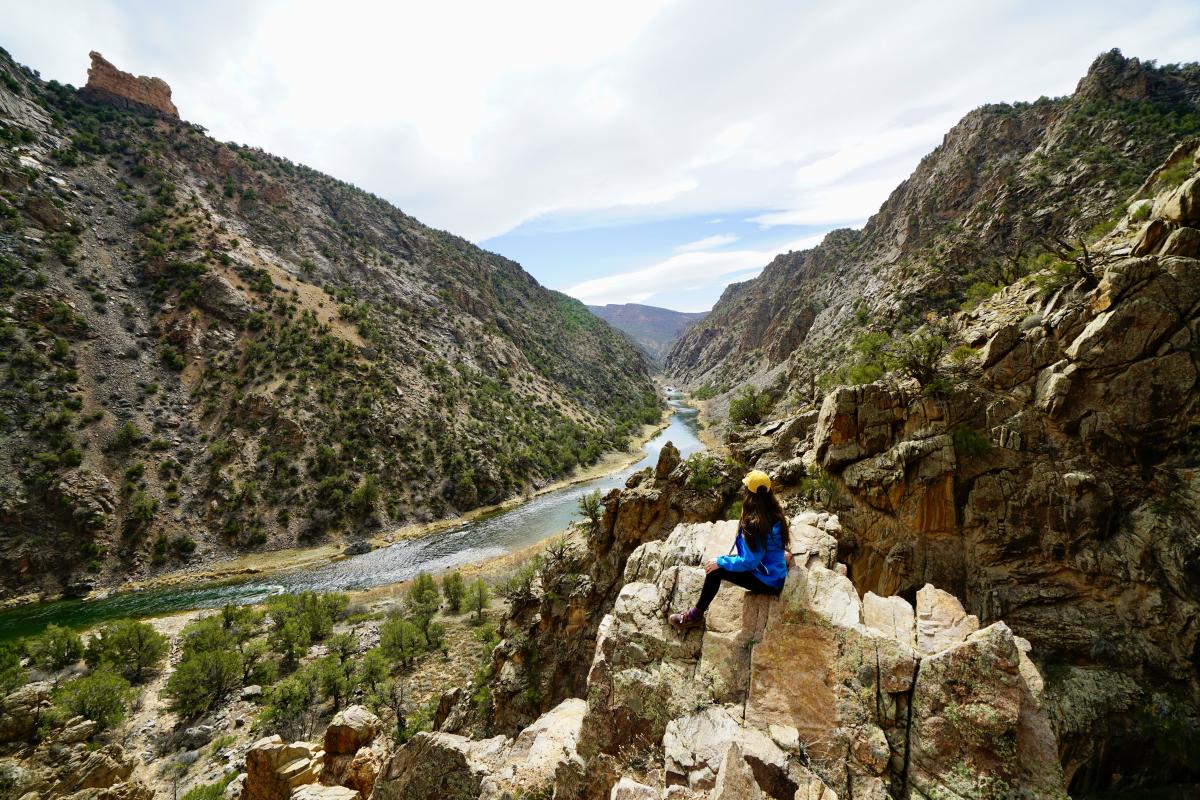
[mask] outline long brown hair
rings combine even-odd
[[[781,526],[781,543],[784,549],[788,548],[790,541],[788,521],[778,501],[770,489],[764,486],[755,492],[744,490],[741,515],[739,522],[747,545],[756,552],[765,548],[769,532],[777,521]]]

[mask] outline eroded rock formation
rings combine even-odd
[[[501,631],[504,638],[493,654],[490,685],[491,713],[482,719],[466,691],[436,717],[442,730],[480,735],[497,732],[512,735],[566,698],[583,696],[598,626],[621,588],[629,557],[642,543],[660,539],[680,523],[712,520],[720,516],[738,485],[728,470],[715,461],[710,485],[697,486],[691,479],[693,467],[681,459],[678,450],[669,442],[662,449],[656,466],[631,475],[623,489],[613,489],[604,500],[604,514],[596,527],[578,526],[548,552],[543,567],[527,594],[510,599],[510,614]]]
[[[682,635],[668,624],[665,616],[693,602],[703,578],[702,561],[726,550],[737,522],[679,524],[666,540],[644,543],[629,557],[623,587],[600,626],[584,700],[568,699],[513,740],[504,737],[475,741],[447,734],[422,734],[395,753],[376,785],[374,798],[502,796],[499,791],[585,800],[615,797],[643,798],[766,797],[787,799],[983,797],[1012,790],[1043,798],[1066,797],[1055,736],[1043,705],[1041,676],[1026,654],[1030,646],[1000,621],[978,631],[952,596],[927,586],[918,612],[900,598],[886,598],[869,614],[833,554],[837,518],[813,514],[793,520],[795,562],[779,599],[724,588],[709,612],[707,629]]]
[[[171,87],[159,77],[136,76],[118,69],[97,52],[93,50],[89,55],[91,60],[87,82],[82,91],[93,99],[137,111],[154,111],[176,119],[180,115],[171,98]]]

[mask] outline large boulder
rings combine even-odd
[[[351,705],[337,713],[325,731],[324,740],[324,749],[327,756],[351,755],[375,739],[382,728],[382,723],[376,715],[361,705]]]
[[[1001,621],[969,635],[966,641],[922,660],[912,698],[908,782],[911,797],[920,800],[947,797],[1007,796],[1014,793],[1041,798],[1067,798],[1063,775],[1058,759],[1057,742],[1032,688],[1022,673],[1023,656],[1010,630]]]
[[[210,272],[203,275],[199,280],[199,290],[197,301],[201,308],[218,317],[239,324],[245,321],[255,309],[248,299],[222,275]]]
[[[1200,224],[1200,175],[1188,179],[1173,191],[1163,196],[1154,204],[1152,215],[1173,224],[1187,226]]]
[[[323,768],[322,759],[323,753],[318,746],[305,742],[286,743],[277,734],[255,741],[246,754],[246,777],[242,796],[243,800],[287,800],[299,786],[318,782]]]
[[[54,685],[45,681],[26,684],[18,688],[0,700],[0,743],[31,741],[37,729],[41,716],[50,706],[50,696]]]

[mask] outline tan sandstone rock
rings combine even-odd
[[[917,651],[922,655],[929,655],[939,652],[962,642],[979,628],[978,619],[973,615],[967,615],[961,603],[952,595],[927,584],[917,593],[916,622],[916,633]]]
[[[1010,630],[1002,623],[972,633],[966,641],[922,660],[912,700],[913,721],[910,733],[909,784],[914,798],[997,796],[1016,791],[1041,798],[1066,798],[1064,783],[1053,736],[1021,673],[1020,652]]]
[[[881,597],[869,591],[862,597],[863,605],[864,625],[885,634],[914,649],[917,647],[915,613],[913,607],[903,598],[896,596]]]
[[[743,758],[740,745],[734,743],[729,746],[722,761],[716,781],[710,796],[711,800],[761,800],[763,794],[755,780],[753,772]]]
[[[88,81],[84,88],[85,93],[103,101],[140,110],[150,110],[178,119],[178,111],[171,99],[171,89],[166,82],[156,77],[136,76],[118,69],[97,52],[93,51],[90,55],[91,63],[88,72]]]
[[[242,797],[246,800],[285,800],[300,786],[317,782],[322,770],[321,760],[323,753],[316,745],[305,742],[286,743],[277,735],[257,740],[246,753],[246,778]]]
[[[622,777],[613,787],[609,795],[609,800],[659,800],[660,792],[655,788],[633,780],[627,777]]]
[[[371,742],[378,734],[382,728],[382,723],[376,715],[361,705],[351,705],[337,713],[325,731],[324,740],[324,749],[327,755],[341,755],[352,754]]]

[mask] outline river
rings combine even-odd
[[[578,498],[597,489],[603,493],[623,485],[630,474],[656,463],[663,444],[671,441],[684,457],[704,448],[698,437],[697,410],[670,400],[674,412],[666,428],[645,444],[645,456],[634,464],[618,472],[549,492],[508,510],[459,525],[422,538],[400,542],[360,555],[341,558],[318,567],[280,571],[237,582],[205,583],[114,594],[102,599],[58,601],[19,607],[0,612],[0,641],[35,634],[51,623],[78,628],[87,627],[109,619],[125,617],[145,617],[192,609],[259,602],[273,594],[306,591],[331,591],[364,589],[408,580],[421,571],[435,573],[499,556],[529,546],[565,529],[578,516]]]

